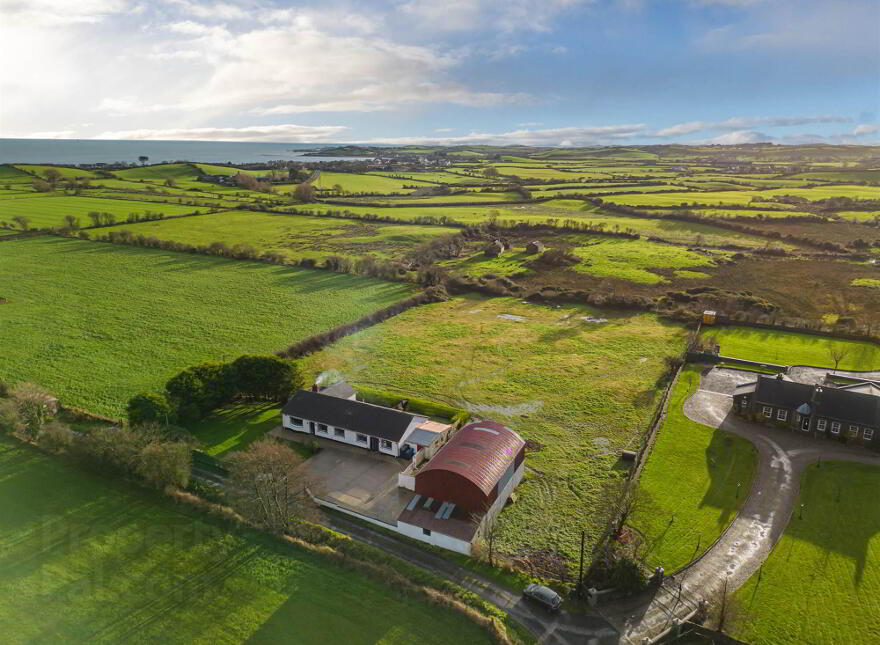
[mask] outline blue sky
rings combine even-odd
[[[482,143],[547,145],[551,146],[680,142],[877,143],[880,138],[880,0],[417,0],[290,2],[279,0],[204,1],[196,0],[0,0],[0,52],[8,63],[0,68],[0,137],[239,140],[305,142]]]

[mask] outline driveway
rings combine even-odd
[[[833,370],[829,368],[821,368],[805,366],[792,366],[787,371],[787,375],[796,381],[811,384],[823,384],[827,375],[847,377],[860,379],[880,381],[880,370],[862,372],[842,370]]]
[[[726,430],[751,441],[758,449],[758,464],[750,494],[736,518],[713,546],[698,560],[669,580],[655,596],[643,596],[641,606],[634,600],[607,609],[603,614],[621,630],[623,643],[641,643],[644,637],[653,639],[692,612],[701,599],[714,600],[722,594],[726,578],[728,592],[737,589],[761,566],[784,531],[795,507],[802,473],[808,465],[821,461],[849,461],[880,466],[880,457],[864,450],[800,435],[796,433],[755,424],[733,415],[731,389],[739,378],[729,373],[737,371],[708,367],[701,377],[701,388],[684,403],[684,413],[689,419],[711,427]],[[756,378],[747,374],[744,382]]]
[[[398,474],[408,465],[409,461],[310,435],[301,435],[318,442],[322,448],[319,452],[305,461],[300,467],[309,483],[309,488],[316,497],[344,508],[391,525],[396,525],[397,517],[412,497],[412,492],[398,487]],[[271,434],[287,440],[298,440],[291,431],[278,428]]]

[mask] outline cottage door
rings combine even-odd
[[[809,431],[810,427],[810,416],[808,415],[801,415],[801,429],[804,431]]]
[[[310,421],[309,424],[309,430],[310,434],[315,434],[315,422]]]
[[[379,440],[375,437],[370,436],[370,450],[374,451],[378,451],[379,449]]]

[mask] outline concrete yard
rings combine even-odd
[[[305,462],[302,467],[307,478],[314,483],[309,486],[315,496],[344,508],[394,526],[398,516],[412,497],[413,492],[397,487],[397,475],[409,465],[409,460],[401,459],[323,438],[294,432],[278,427],[269,434],[290,441],[315,441],[321,446],[321,450]]]

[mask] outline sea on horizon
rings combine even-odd
[[[229,163],[236,164],[266,162],[276,160],[309,162],[366,159],[370,157],[302,157],[305,152],[322,148],[340,146],[346,144],[311,144],[242,142],[107,140],[79,139],[22,139],[0,138],[0,164],[50,164],[69,165],[103,163],[138,163],[139,156],[147,156],[151,164],[183,160],[188,161],[221,164]]]

